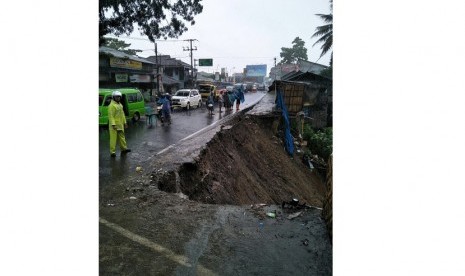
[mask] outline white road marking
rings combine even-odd
[[[129,239],[147,247],[163,255],[167,258],[181,265],[188,267],[193,267],[189,264],[189,260],[186,256],[179,255],[166,248],[130,231],[125,229],[118,225],[110,222],[102,218],[99,218],[100,223],[101,223],[117,232],[123,236]],[[196,268],[199,275],[216,275],[215,273],[199,264]]]
[[[213,128],[213,126],[214,126],[219,122],[217,121],[214,122],[206,127],[203,128],[194,133],[191,134],[184,138],[180,140],[180,142],[184,141],[194,136],[208,128]]]
[[[175,144],[171,144],[171,145],[160,151],[155,155],[158,155],[162,153],[175,146]]]

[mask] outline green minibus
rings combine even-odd
[[[145,116],[145,104],[144,99],[142,93],[138,89],[130,88],[113,89],[109,89],[99,88],[99,125],[108,125],[108,107],[111,101],[113,91],[120,91],[122,95],[121,103],[122,103],[125,115],[127,120],[131,119],[135,122],[140,120],[141,116]]]

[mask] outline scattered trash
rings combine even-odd
[[[288,218],[289,220],[293,220],[292,219],[297,217],[301,215],[302,214],[302,210],[301,212],[294,213],[289,215]]]
[[[176,195],[183,199],[189,199],[189,197],[181,192],[177,193],[176,194]]]
[[[267,216],[271,218],[276,218],[276,211],[272,212],[270,212],[266,213]]]
[[[296,198],[294,198],[290,201],[283,201],[282,206],[282,208],[285,208],[287,204],[288,206],[288,208],[297,207],[299,206],[299,200]]]
[[[268,206],[268,204],[260,203],[262,204],[254,204],[250,206],[250,207],[254,209],[255,208],[260,208],[266,206]]]
[[[318,210],[322,210],[324,209],[319,207],[308,205],[304,206],[307,208],[313,208]]]
[[[138,199],[136,197],[132,196],[128,198],[131,200],[133,200]]]
[[[299,204],[299,203],[298,199],[294,198],[292,200],[287,202],[285,201],[283,201],[282,206],[283,209],[287,208],[288,209],[306,209],[313,208],[315,209],[322,210],[322,208],[314,206],[308,205],[305,203]]]
[[[303,241],[302,239],[302,243],[304,246],[308,246],[309,244],[309,243],[308,239],[304,239]]]
[[[135,193],[139,191],[143,191],[145,189],[141,187],[134,187],[130,188],[132,187],[128,187],[127,186],[126,191],[132,191],[132,193]]]
[[[107,206],[114,206],[116,205],[112,203],[108,203]]]
[[[136,172],[141,172],[142,171],[142,167],[138,166],[137,168],[136,166]]]

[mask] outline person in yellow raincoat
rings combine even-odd
[[[114,91],[112,94],[112,99],[110,104],[108,108],[109,124],[110,144],[110,149],[111,157],[116,157],[116,144],[118,140],[122,155],[131,151],[127,146],[124,131],[124,129],[128,127],[122,104],[121,103],[122,94],[118,91]]]

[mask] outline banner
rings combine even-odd
[[[142,69],[142,62],[127,59],[115,58],[110,58],[110,66],[113,67],[123,68],[132,69]]]
[[[128,74],[115,74],[115,82],[128,82]]]
[[[130,76],[130,82],[145,83],[149,83],[150,81],[150,75],[141,75],[135,74]]]
[[[249,77],[262,77],[266,76],[267,72],[267,65],[265,64],[263,65],[247,65],[246,68],[246,76]]]

